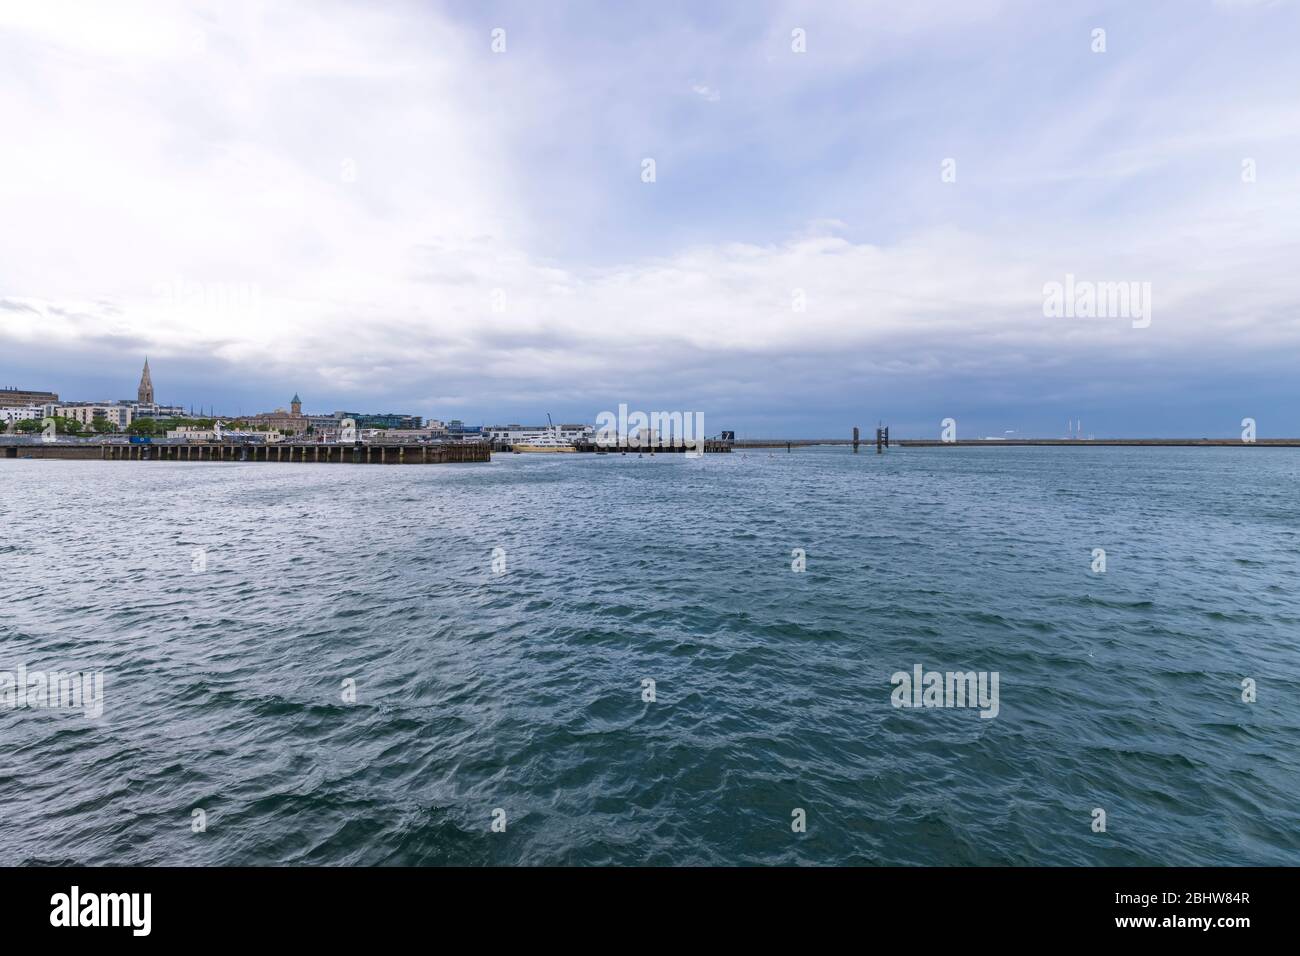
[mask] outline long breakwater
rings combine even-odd
[[[364,444],[312,443],[163,442],[143,443],[101,442],[37,442],[0,444],[0,458],[127,461],[255,462],[282,463],[419,464],[490,462],[490,448],[484,443],[445,444],[375,443]]]

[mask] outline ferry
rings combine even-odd
[[[576,453],[576,448],[573,443],[565,441],[555,434],[546,434],[511,446],[513,452],[518,453]]]

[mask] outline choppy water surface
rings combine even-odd
[[[1300,864],[1300,453],[1274,449],[896,449],[884,456],[833,449],[707,456],[498,456],[492,464],[420,467],[0,461],[0,668],[103,670],[106,702],[101,719],[55,710],[0,709],[0,863],[367,864]],[[1001,712],[893,708],[889,675],[913,668],[999,671]],[[1106,809],[1107,833],[1092,832],[1092,808]],[[1092,573],[1093,548],[1107,550],[1106,574]],[[494,808],[506,810],[506,833],[489,832]],[[791,571],[793,548],[806,549],[807,573]],[[807,833],[791,832],[793,809],[806,810]],[[1256,703],[1241,701],[1244,677],[1258,683]],[[194,809],[207,812],[207,832],[192,833]],[[356,680],[357,703],[342,701],[343,680]],[[505,574],[492,573],[496,547],[505,549]],[[644,678],[655,680],[656,702],[642,701]],[[194,571],[194,549],[206,548],[206,571]]]

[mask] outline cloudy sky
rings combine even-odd
[[[1300,435],[1300,62],[1296,3],[1205,0],[1100,3],[987,0],[652,3],[212,2],[13,2],[0,9],[0,382],[86,400],[131,396],[146,352],[161,401],[247,412],[272,409],[299,391],[309,411],[397,411],[470,421],[592,420],[602,409],[703,410],[710,433],[837,436],[884,418],[901,434],[938,435],[940,418],[955,417],[960,435],[1062,435],[1070,417],[1100,435],[1238,435],[1242,417],[1257,418],[1260,436]],[[1150,315],[1046,316],[1044,285],[1074,281],[1150,283]]]

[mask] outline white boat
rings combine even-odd
[[[546,434],[535,438],[531,438],[524,442],[512,444],[512,451],[517,452],[546,453],[572,453],[577,451],[573,443],[562,439],[556,434]]]

